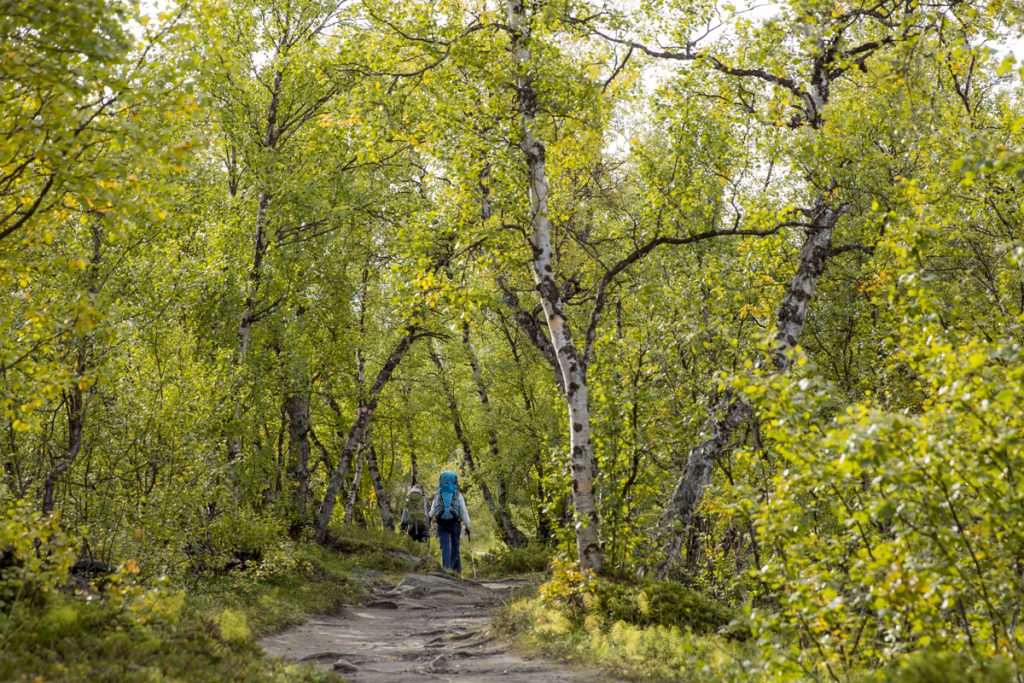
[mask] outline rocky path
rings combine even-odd
[[[608,681],[608,677],[571,669],[543,659],[534,659],[511,653],[505,644],[487,633],[488,611],[523,586],[522,580],[463,581],[441,574],[410,574],[395,586],[376,589],[373,598],[361,606],[347,607],[338,614],[316,617],[304,624],[263,640],[261,644],[269,655],[311,663],[338,671],[352,683],[411,683],[433,681],[527,683],[585,683]]]

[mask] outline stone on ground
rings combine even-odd
[[[260,643],[269,655],[305,662],[340,672],[352,683],[416,683],[430,681],[529,683],[594,683],[611,679],[607,676],[570,668],[558,663],[511,653],[506,645],[486,632],[490,611],[526,583],[519,580],[475,582],[440,573],[407,575],[395,586],[376,590],[373,598],[364,605],[347,607],[337,614],[320,616],[280,634],[263,639]]]

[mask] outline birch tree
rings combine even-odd
[[[808,309],[833,248],[833,237],[840,218],[850,210],[850,204],[841,197],[836,180],[826,167],[822,171],[813,155],[819,131],[825,123],[834,82],[854,69],[861,69],[882,50],[913,37],[921,30],[914,11],[898,3],[864,12],[853,9],[814,20],[814,31],[802,37],[804,61],[797,73],[775,67],[770,56],[765,66],[744,64],[701,45],[701,39],[685,36],[686,27],[677,29],[684,45],[680,48],[659,49],[595,29],[596,33],[614,42],[635,48],[654,58],[685,62],[698,62],[710,70],[740,82],[734,91],[736,100],[754,113],[745,83],[749,81],[785,93],[794,112],[788,120],[777,120],[777,126],[812,131],[801,144],[802,163],[809,169],[805,181],[817,195],[809,206],[797,210],[802,217],[782,224],[802,228],[805,232],[796,271],[783,297],[776,316],[774,340],[767,358],[758,362],[771,364],[773,372],[784,372],[791,366],[791,353],[797,345],[807,319]],[[682,544],[718,460],[729,447],[738,427],[751,417],[750,403],[727,392],[721,399],[717,417],[710,418],[704,439],[689,452],[684,470],[671,495],[661,519],[667,535],[658,574],[667,575],[680,559]],[[765,35],[777,40],[780,26],[769,22],[763,30]]]
[[[226,181],[240,223],[251,241],[251,251],[245,267],[244,292],[240,307],[233,360],[236,367],[243,367],[252,345],[252,326],[275,310],[282,301],[265,299],[266,260],[272,244],[280,246],[297,243],[330,227],[329,212],[319,207],[310,215],[308,206],[288,205],[306,194],[289,187],[289,179],[302,166],[298,143],[302,131],[310,126],[348,85],[344,72],[332,67],[331,35],[347,11],[344,3],[275,3],[215,4],[211,12],[220,30],[209,49],[213,61],[208,95],[219,104],[224,162],[229,171]],[[237,377],[227,457],[230,462],[238,458],[241,446],[237,432],[243,409],[239,395],[242,385]]]

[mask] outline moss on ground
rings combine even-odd
[[[233,571],[188,577],[187,590],[168,585],[146,586],[137,580],[138,567],[133,563],[101,581],[103,589],[34,591],[30,601],[12,593],[13,599],[0,600],[0,681],[279,681],[286,682],[341,681],[337,675],[264,657],[255,639],[303,621],[312,614],[330,612],[365,595],[368,587],[354,576],[358,572],[406,572],[421,560],[421,569],[433,567],[426,548],[401,535],[377,531],[347,530],[336,535],[330,549],[307,543],[287,544],[287,552],[265,556],[262,561]]]
[[[224,614],[192,614],[164,605],[155,605],[165,613],[156,616],[102,599],[89,601],[67,597],[51,599],[44,608],[15,609],[0,620],[0,681],[75,681],[124,682],[164,680],[179,681],[263,681],[304,682],[340,680],[336,677],[305,667],[263,657],[240,612],[234,622],[224,619]],[[170,594],[154,600],[176,603],[174,595]]]

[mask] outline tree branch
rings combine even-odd
[[[844,245],[832,246],[829,251],[829,257],[835,256],[844,253],[854,251],[859,251],[868,254],[874,254],[876,247],[870,245],[856,244],[848,244]]]
[[[522,307],[517,294],[505,283],[503,279],[499,279],[498,283],[503,292],[502,301],[513,313],[515,320],[526,335],[547,361],[553,370],[559,387],[564,388],[564,382],[555,350],[549,338],[534,316]]]
[[[598,283],[594,307],[592,310],[585,338],[582,360],[584,367],[588,366],[591,359],[596,338],[596,331],[602,311],[607,302],[607,289],[614,279],[627,268],[646,256],[660,245],[680,245],[691,244],[708,239],[725,236],[753,236],[762,237],[776,234],[781,228],[794,225],[805,226],[805,224],[791,221],[787,221],[765,230],[747,230],[737,229],[713,230],[682,237],[660,236],[652,239],[610,267]]]

